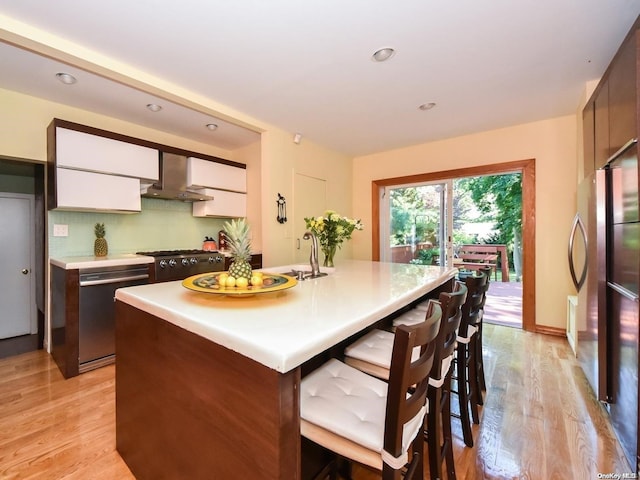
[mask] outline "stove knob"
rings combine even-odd
[[[159,264],[160,268],[162,268],[163,269],[167,267],[167,264],[166,260],[160,260]]]
[[[198,260],[194,257],[193,257],[189,260],[191,265],[194,265],[198,263]]]
[[[211,256],[209,257],[208,258],[208,263],[214,263],[216,261],[215,257]]]
[[[181,261],[182,265],[186,267],[187,266],[189,265],[189,260],[185,258],[184,257]]]
[[[223,262],[223,257],[219,255],[216,258],[216,262],[219,263]]]
[[[175,259],[171,259],[168,261],[168,265],[171,267],[175,267],[177,263]]]

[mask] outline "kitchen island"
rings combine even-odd
[[[397,312],[443,289],[448,290],[457,271],[453,268],[345,260],[328,276],[302,281],[292,289],[240,298],[186,290],[179,281],[120,289],[116,293],[116,430],[118,450],[137,478],[240,478],[292,480],[301,478],[301,450],[298,387],[304,372],[333,355],[339,355],[343,344],[382,322],[388,321]],[[283,267],[266,269],[275,274],[291,269]]]

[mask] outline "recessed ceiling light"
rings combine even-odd
[[[435,107],[437,103],[433,102],[429,102],[421,105],[418,107],[419,109],[424,111],[429,110]]]
[[[67,73],[59,72],[61,73],[56,73],[56,77],[63,83],[67,85],[71,85],[76,83],[77,79],[72,75]]]
[[[150,111],[154,112],[158,112],[162,110],[162,106],[156,104],[151,103],[146,105],[146,106]]]
[[[373,61],[379,62],[383,62],[389,59],[394,55],[395,51],[393,48],[389,47],[385,47],[380,49],[373,53],[372,58]]]
[[[213,123],[208,123],[210,124],[206,124],[206,128],[212,131],[216,130],[218,127],[218,125]]]

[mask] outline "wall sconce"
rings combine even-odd
[[[278,195],[277,204],[278,210],[277,221],[281,224],[287,222],[286,209],[286,199],[279,192]]]

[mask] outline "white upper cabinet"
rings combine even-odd
[[[187,165],[187,187],[208,188],[244,193],[247,191],[246,184],[246,169],[193,157],[189,157]]]
[[[123,176],[154,181],[159,180],[159,154],[158,150],[151,148],[65,128],[56,127],[56,167],[62,167]]]
[[[99,210],[124,213],[141,211],[140,179],[64,168],[56,168],[56,177],[57,208],[62,210],[85,211]]]
[[[246,194],[242,193],[209,189],[205,189],[203,193],[214,198],[212,200],[197,202],[193,203],[193,216],[198,217],[246,217]]]

